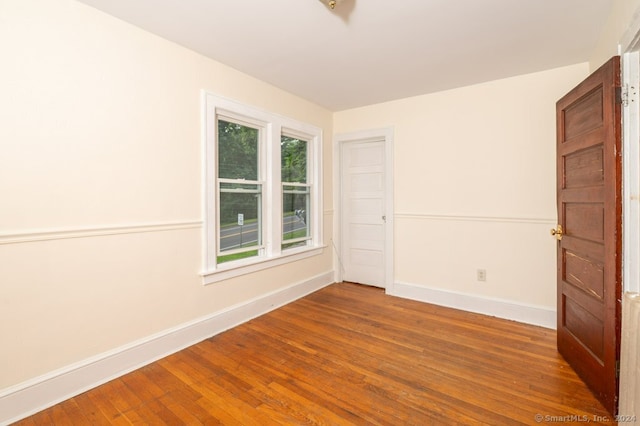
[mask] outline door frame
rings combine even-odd
[[[342,174],[343,161],[342,156],[342,149],[345,144],[350,143],[383,142],[384,148],[384,170],[385,180],[384,185],[386,213],[384,275],[384,288],[386,293],[392,292],[394,281],[394,221],[393,144],[394,127],[384,128],[341,133],[334,135],[334,171],[333,175],[334,187],[334,224],[333,239],[335,274],[335,282],[341,282],[343,277],[342,244],[343,239],[342,220],[342,199],[343,195]]]
[[[631,292],[640,293],[640,164],[640,150],[639,146],[640,136],[640,100],[637,93],[640,88],[640,9],[635,14],[631,24],[623,36],[619,45],[619,51],[621,55],[622,84],[623,90],[627,89],[627,105],[623,105],[622,117],[623,121],[622,135],[623,174],[622,178],[623,194],[623,229],[622,233],[623,243],[623,292]]]

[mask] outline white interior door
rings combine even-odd
[[[343,143],[341,149],[342,215],[341,219],[342,229],[343,280],[385,288],[385,268],[386,262],[385,251],[386,247],[385,240],[386,212],[385,207],[385,145],[382,141],[356,141]]]

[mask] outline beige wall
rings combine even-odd
[[[332,270],[331,252],[302,261],[207,286],[201,284],[201,162],[201,93],[203,89],[318,126],[324,130],[325,240],[331,237],[331,152],[332,116],[331,112],[71,0],[0,0],[0,239],[0,390],[45,373]],[[66,238],[78,230],[83,236],[104,228],[116,228],[112,235]],[[146,232],[137,232],[145,225],[159,226]]]
[[[618,45],[636,16],[640,13],[640,0],[613,0],[613,4],[611,13],[604,28],[590,59],[590,70],[594,71],[606,62],[610,58],[618,54]]]
[[[555,185],[555,102],[588,74],[588,63],[577,65],[416,97],[335,113],[334,128],[336,133],[348,132],[394,125],[395,211],[395,282],[401,283],[551,309],[555,309],[555,243],[548,233],[556,218]],[[476,279],[476,269],[487,269],[487,282],[479,283]]]

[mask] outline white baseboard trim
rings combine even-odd
[[[148,337],[124,346],[6,389],[0,391],[0,425],[7,425],[29,416],[141,367],[243,323],[318,290],[334,282],[334,271],[332,270],[298,283],[179,326]]]
[[[524,304],[503,300],[427,287],[413,284],[396,282],[392,289],[387,290],[387,294],[414,300],[496,317],[553,329],[557,328],[556,317],[556,310],[538,306]]]

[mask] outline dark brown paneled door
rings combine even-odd
[[[561,99],[557,103],[557,201],[559,226],[551,232],[557,236],[558,290],[558,307],[557,342],[558,350],[613,415],[616,411],[618,386],[617,369],[619,356],[621,275],[621,107],[619,99],[620,73],[620,58],[614,57]]]

